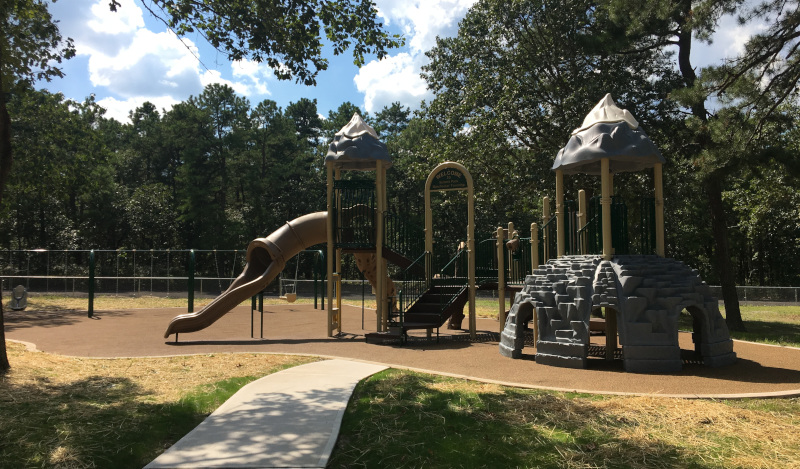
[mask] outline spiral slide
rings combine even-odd
[[[315,212],[297,218],[289,222],[265,238],[257,238],[249,244],[246,256],[247,263],[242,273],[233,282],[230,287],[212,302],[196,312],[179,315],[172,319],[165,332],[164,337],[183,332],[195,332],[208,327],[239,304],[247,300],[268,286],[284,268],[287,261],[308,247],[327,241],[327,212]]]
[[[315,212],[297,218],[287,223],[267,237],[254,239],[248,246],[246,257],[247,262],[243,272],[233,282],[230,287],[213,301],[197,312],[178,315],[169,324],[164,334],[165,338],[177,333],[198,331],[208,327],[235,307],[263,290],[277,277],[284,268],[287,261],[303,250],[318,244],[327,242],[327,212]],[[375,252],[359,252],[354,254],[358,268],[374,288],[377,284]],[[384,279],[389,297],[394,297],[395,287],[393,281],[388,276]]]

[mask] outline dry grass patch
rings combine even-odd
[[[390,369],[360,384],[343,422],[343,431],[329,467],[527,467],[608,468],[752,467],[775,468],[800,467],[800,399],[732,401],[688,400],[654,397],[602,397],[517,389]]]
[[[0,467],[141,467],[185,434],[244,383],[284,368],[316,360],[308,357],[258,354],[217,354],[164,358],[102,359],[73,358],[28,351],[21,344],[7,343],[12,370],[0,379]]]

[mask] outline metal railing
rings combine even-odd
[[[438,288],[440,292],[439,297],[439,311],[442,312],[451,305],[464,288],[468,288],[469,270],[468,251],[461,248],[439,272],[436,278],[432,279],[432,286]]]
[[[334,237],[337,248],[356,249],[375,248],[375,213],[376,207],[375,186],[373,181],[365,180],[336,180],[334,184],[334,214]]]
[[[411,265],[404,270],[401,277],[401,287],[398,293],[399,301],[399,315],[398,319],[401,327],[402,327],[404,313],[410,309],[412,305],[428,291],[430,287],[430,280],[427,276],[427,272],[430,272],[430,267],[431,257],[429,252],[425,252],[414,260]]]
[[[389,249],[409,259],[416,259],[419,255],[425,251],[425,241],[424,230],[420,227],[412,223],[393,213],[388,212],[384,214],[384,245]]]

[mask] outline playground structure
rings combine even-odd
[[[677,335],[677,320],[684,308],[693,316],[695,350],[707,366],[731,364],[736,358],[719,305],[697,273],[678,261],[664,258],[663,192],[660,173],[664,158],[628,111],[620,110],[607,95],[586,118],[556,158],[556,211],[551,217],[548,198],[543,201],[544,222],[540,241],[538,225],[531,225],[531,237],[526,244],[510,223],[508,229],[498,228],[493,238],[475,244],[472,177],[460,163],[442,163],[430,173],[425,186],[425,230],[420,229],[388,211],[386,195],[386,171],[393,162],[375,132],[357,115],[335,135],[325,159],[327,175],[327,211],[298,217],[268,236],[249,243],[246,268],[224,293],[201,310],[175,317],[163,336],[204,329],[239,304],[263,290],[284,268],[288,259],[316,244],[326,244],[327,336],[341,334],[342,255],[352,254],[360,271],[373,287],[377,303],[375,332],[365,334],[368,342],[404,342],[410,329],[426,330],[429,336],[447,322],[450,329],[460,329],[468,302],[470,337],[475,337],[475,297],[477,289],[498,290],[502,356],[521,357],[527,325],[532,321],[537,364],[586,368],[591,331],[605,331],[607,359],[614,357],[621,343],[623,360],[627,371],[676,371],[683,366]],[[430,192],[468,190],[467,237],[451,260],[439,270],[432,265],[433,237]],[[621,198],[612,195],[613,173],[640,171],[653,168],[654,197],[645,198],[640,208],[639,254],[629,253],[627,208]],[[563,176],[582,173],[601,176],[601,196],[587,201],[585,191],[579,191],[579,204],[564,203]],[[506,289],[518,292],[510,311],[505,310]],[[395,266],[393,275],[389,275],[389,263]]]
[[[521,358],[527,324],[532,321],[537,363],[567,367],[586,368],[591,329],[606,332],[606,358],[613,358],[618,348],[617,337],[622,347],[622,357],[626,371],[643,372],[672,372],[682,369],[681,351],[678,342],[678,317],[685,308],[693,318],[693,337],[696,355],[709,367],[733,363],[736,357],[726,324],[718,309],[718,303],[696,271],[678,261],[664,258],[663,192],[661,174],[664,159],[630,113],[617,107],[607,94],[572,134],[566,146],[558,153],[553,168],[556,175],[556,214],[549,218],[549,201],[544,200],[545,224],[544,263],[528,275],[505,320],[499,348],[503,356]],[[612,195],[613,173],[640,171],[653,167],[654,199],[642,205],[640,245],[643,252],[637,255],[628,254],[629,245],[626,206]],[[563,193],[563,175],[582,173],[601,176],[601,194],[598,203],[587,205],[584,191],[580,191],[578,211],[570,217]],[[550,260],[548,238],[556,240],[556,256]],[[602,311],[605,317],[592,319]]]
[[[452,273],[448,275],[446,267],[434,278],[430,258],[432,248],[425,250],[423,231],[387,210],[385,172],[392,164],[384,144],[379,141],[376,133],[356,114],[350,122],[336,134],[325,160],[328,184],[327,197],[327,211],[305,215],[289,222],[265,238],[256,239],[248,245],[245,269],[220,296],[199,311],[180,315],[172,319],[163,336],[197,331],[208,327],[234,307],[257,294],[278,276],[290,258],[309,247],[327,243],[327,335],[332,336],[341,333],[342,254],[352,254],[360,271],[373,287],[377,298],[376,332],[367,336],[368,340],[403,340],[407,331],[414,329],[437,330],[449,319],[451,328],[460,328],[466,299],[473,298],[470,317],[471,333],[475,333],[474,297],[475,293],[474,278],[471,283],[462,280],[467,269],[460,261],[467,260],[466,251],[460,252],[450,266]],[[470,210],[472,198],[472,180],[465,168],[457,163],[444,163],[429,177],[428,186],[438,190],[470,190]],[[399,291],[386,269],[389,261],[400,269],[399,280],[402,287]],[[342,178],[344,172],[374,173],[374,179],[363,177]],[[468,244],[472,242],[471,230],[474,223],[468,225]]]

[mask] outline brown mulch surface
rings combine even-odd
[[[293,353],[348,358],[386,364],[391,366],[466,377],[528,387],[608,393],[635,393],[692,396],[727,396],[744,394],[775,395],[800,395],[800,349],[762,345],[736,341],[733,347],[738,356],[737,364],[719,368],[708,368],[688,358],[693,347],[690,334],[681,332],[680,340],[687,357],[681,372],[666,374],[643,374],[625,373],[621,360],[605,361],[600,355],[590,358],[588,369],[569,369],[537,365],[534,360],[535,349],[528,345],[522,359],[514,360],[500,356],[498,349],[498,324],[496,320],[478,319],[478,341],[469,341],[466,332],[441,330],[441,341],[426,340],[423,332],[403,346],[366,344],[363,335],[376,329],[374,310],[365,310],[363,330],[361,308],[344,306],[343,335],[337,338],[326,337],[326,311],[314,310],[312,305],[288,305],[264,306],[263,340],[261,336],[260,313],[256,312],[254,318],[254,338],[251,338],[251,317],[249,307],[240,306],[203,331],[180,335],[180,342],[163,339],[163,333],[171,318],[185,311],[175,308],[96,312],[94,319],[87,318],[85,311],[27,311],[5,312],[6,338],[33,343],[44,352],[81,357],[131,357],[240,352]],[[592,337],[598,351],[604,342],[602,337]]]

